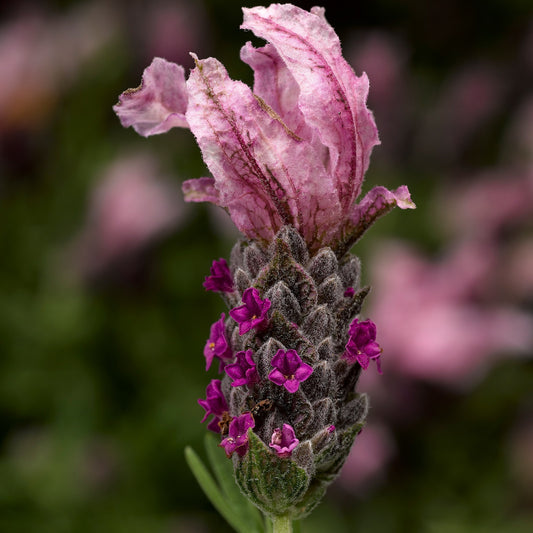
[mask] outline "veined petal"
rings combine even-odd
[[[379,143],[377,131],[372,114],[366,107],[366,99],[368,91],[368,80],[365,74],[358,78],[342,56],[339,39],[325,19],[323,8],[314,8],[309,12],[289,4],[273,4],[268,7],[243,8],[244,20],[241,28],[252,30],[257,35],[272,43],[292,74],[300,89],[299,107],[309,125],[315,128],[323,143],[329,150],[329,170],[334,180],[343,213],[347,214],[359,193],[369,161],[370,154],[373,146]]]
[[[185,118],[188,98],[183,67],[167,61],[161,58],[154,58],[150,66],[145,69],[140,87],[133,89],[128,89],[119,96],[119,101],[113,108],[124,127],[132,126],[136,132],[145,137],[166,132],[174,127],[181,127],[188,128],[188,124]]]
[[[182,183],[182,189],[184,196],[186,202],[210,202],[216,205],[221,205],[219,199],[219,193],[215,186],[215,182],[214,178],[205,177],[188,180]]]
[[[197,65],[187,81],[189,100],[186,117],[202,151],[204,159],[214,178],[219,193],[218,204],[228,208],[232,219],[240,231],[251,239],[270,240],[283,225],[290,224],[296,227],[310,243],[319,239],[318,232],[327,233],[333,224],[338,225],[339,216],[332,216],[332,212],[340,213],[338,201],[327,180],[327,176],[322,160],[311,144],[299,137],[284,123],[279,115],[260,98],[253,95],[249,87],[238,81],[231,80],[222,64],[213,58],[200,61],[195,58]]]
[[[355,243],[372,224],[380,217],[388,213],[396,206],[402,209],[415,209],[416,207],[410,196],[407,186],[403,185],[392,191],[381,186],[373,187],[363,198],[360,203],[355,205],[351,215],[347,233],[349,235],[348,239],[351,244]]]

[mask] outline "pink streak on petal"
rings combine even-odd
[[[137,88],[127,90],[119,96],[119,101],[113,108],[124,127],[132,126],[136,132],[145,137],[166,132],[175,127],[189,128],[185,116],[187,105],[187,92],[183,67],[177,65],[160,58],[154,58],[150,66],[146,68],[143,74],[141,85]]]
[[[288,4],[284,5],[274,4],[269,7],[243,8],[244,20],[241,28],[252,30],[256,35],[270,41],[292,73],[300,88],[299,106],[309,125],[315,128],[323,144],[329,148],[329,169],[334,177],[338,198],[345,213],[358,196],[368,165],[372,147],[379,143],[376,127],[372,115],[366,108],[366,99],[368,91],[368,80],[365,74],[358,78],[342,56],[339,39],[324,17],[324,9],[314,8],[309,12]]]

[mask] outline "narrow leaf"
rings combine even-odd
[[[234,514],[213,478],[198,456],[191,447],[186,447],[185,451],[185,455],[187,463],[199,484],[210,501],[216,509],[233,528],[239,533],[250,533],[250,529],[248,524],[241,520],[240,516]]]

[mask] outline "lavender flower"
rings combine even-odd
[[[282,386],[290,393],[294,393],[299,389],[300,383],[308,379],[314,369],[309,365],[303,362],[295,350],[284,350],[280,349],[272,359],[271,364],[275,368],[268,374],[268,379],[277,385]]]
[[[206,290],[218,292],[233,292],[234,289],[233,284],[233,279],[227,263],[225,259],[222,258],[217,261],[213,261],[210,271],[210,275],[205,278],[203,285]]]
[[[206,371],[210,369],[213,359],[216,357],[220,359],[221,366],[220,371],[222,371],[226,363],[227,362],[233,359],[233,353],[230,345],[226,337],[224,319],[225,321],[225,315],[223,312],[220,319],[211,326],[210,331],[210,336],[204,348],[204,354],[206,361]]]
[[[274,449],[279,457],[284,458],[290,457],[294,449],[295,449],[299,442],[295,435],[294,429],[289,424],[284,424],[282,429],[276,428],[273,432],[269,446]]]
[[[232,386],[235,387],[245,385],[251,386],[260,380],[255,363],[253,359],[253,353],[251,349],[246,351],[241,351],[236,354],[236,363],[226,366],[225,371],[228,376],[233,379]]]
[[[381,375],[380,356],[382,351],[379,345],[376,341],[376,326],[372,321],[368,320],[361,322],[356,318],[351,324],[349,330],[349,339],[346,345],[343,357],[351,364],[357,361],[363,369],[367,369],[371,360],[375,360],[378,371]]]
[[[222,418],[225,412],[227,412],[229,408],[224,395],[221,389],[221,381],[214,378],[207,387],[206,392],[206,400],[200,399],[198,400],[198,404],[205,409],[206,412],[201,422],[204,422],[210,415],[214,415],[214,417],[210,422],[207,427],[212,431],[219,433],[220,429],[218,423]]]
[[[239,334],[242,335],[254,328],[260,328],[264,326],[267,321],[267,313],[272,303],[267,299],[261,299],[256,288],[250,287],[244,293],[242,297],[243,305],[230,310],[229,314],[239,325]]]
[[[223,381],[212,380],[206,399],[199,401],[224,437],[220,445],[233,460],[235,479],[244,495],[276,521],[302,518],[314,508],[342,466],[367,416],[367,398],[354,390],[362,368],[375,358],[379,370],[379,350],[373,323],[356,319],[369,289],[360,287],[360,263],[348,251],[377,218],[395,207],[414,208],[407,186],[392,191],[376,186],[358,201],[372,149],[379,141],[373,116],[366,106],[368,79],[364,73],[358,78],[342,56],[339,39],[324,17],[324,9],[314,7],[309,12],[289,4],[274,4],[269,7],[244,8],[243,28],[270,42],[258,49],[248,43],[241,49],[241,57],[254,71],[254,89],[231,79],[222,64],[213,58],[198,60],[186,81],[183,68],[158,58],[145,71],[141,88],[124,92],[115,108],[124,126],[131,125],[144,136],[165,132],[174,126],[191,128],[212,176],[193,179],[182,184],[187,201],[208,201],[226,209],[245,239],[233,246],[230,264],[215,260],[204,287],[222,292],[233,322],[220,320],[210,336],[208,358],[236,352],[236,360],[226,366]]]
[[[242,458],[248,450],[248,430],[255,426],[254,420],[250,413],[244,413],[244,414],[233,419],[229,425],[229,436],[222,440],[219,446],[224,448],[228,459],[235,452]]]

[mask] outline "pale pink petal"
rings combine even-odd
[[[210,202],[219,206],[219,194],[215,186],[215,182],[214,178],[204,177],[202,178],[188,180],[182,183],[182,189],[184,196],[186,202]]]
[[[300,137],[307,137],[305,130],[309,129],[298,106],[298,99],[301,91],[292,74],[274,47],[270,43],[261,48],[255,48],[248,42],[242,47],[240,56],[242,61],[248,64],[254,71],[254,83],[253,90],[254,94],[262,98],[274,111],[280,115],[287,126]]]
[[[351,217],[349,228],[347,232],[350,236],[350,241],[352,244],[361,237],[364,232],[374,223],[376,219],[388,213],[396,206],[402,209],[413,209],[417,206],[412,202],[407,186],[404,185],[399,187],[393,192],[381,186],[374,187],[365,195],[359,204],[355,205]]]
[[[177,65],[160,58],[154,58],[150,66],[146,68],[143,74],[141,85],[137,88],[127,90],[119,96],[119,101],[113,108],[124,127],[132,126],[136,132],[145,137],[166,132],[174,127],[181,127],[188,128],[185,114],[187,107],[187,92],[183,67]]]
[[[222,64],[214,58],[199,61],[196,58],[197,66],[192,72],[187,83],[189,102],[186,117],[202,151],[204,159],[214,178],[219,194],[219,204],[226,207],[239,230],[252,239],[270,240],[282,225],[291,224],[301,231],[309,243],[317,242],[331,233],[340,220],[338,201],[328,182],[326,172],[320,156],[310,143],[297,136],[281,119],[277,113],[243,83],[231,80]]]
[[[359,193],[372,148],[379,143],[376,127],[372,115],[365,106],[368,89],[368,80],[365,74],[358,78],[342,56],[339,39],[324,17],[324,9],[314,8],[308,12],[292,5],[273,4],[269,7],[243,8],[244,20],[241,28],[249,29],[272,44],[289,69],[300,88],[299,107],[309,125],[315,128],[322,142],[329,150],[328,169],[333,177],[343,213],[347,213]]]

